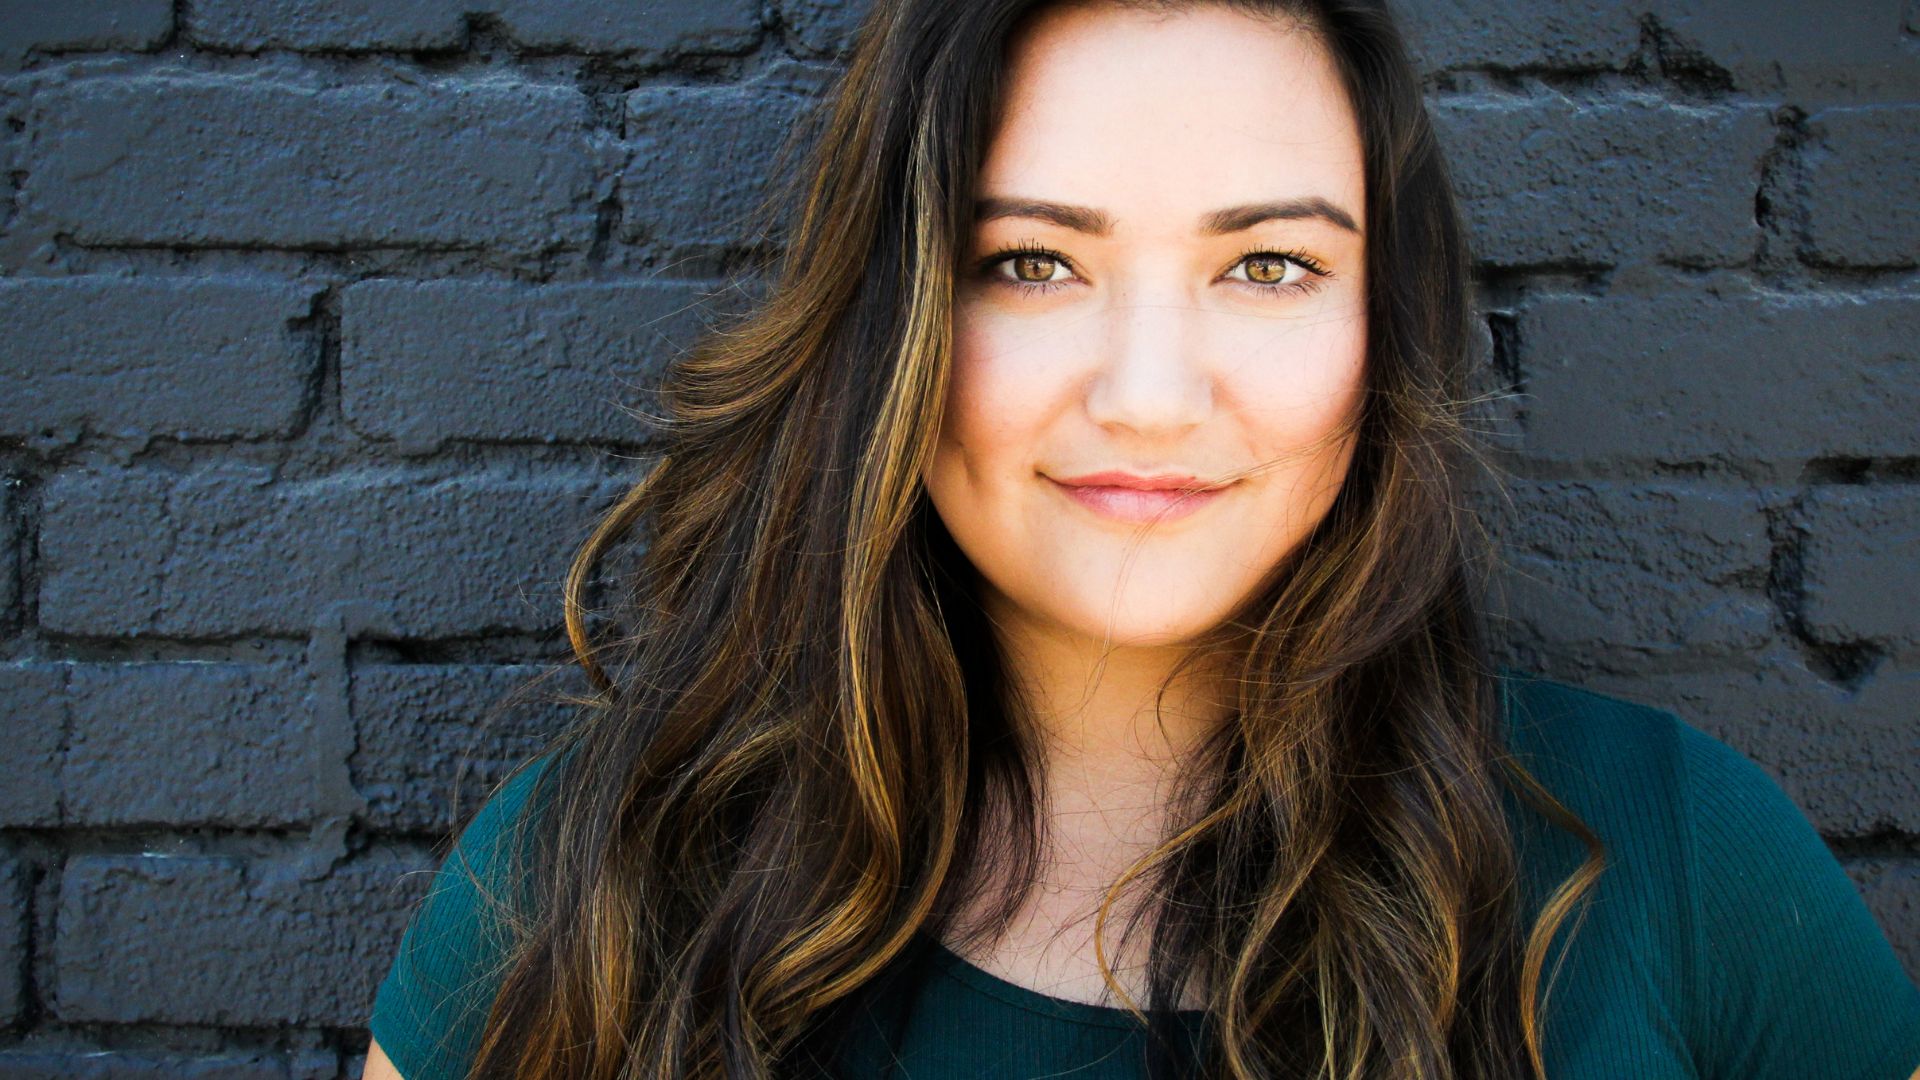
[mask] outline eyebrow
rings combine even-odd
[[[1317,195],[1229,207],[1203,214],[1199,221],[1199,230],[1203,235],[1216,236],[1241,231],[1270,220],[1320,219],[1357,235],[1360,231],[1352,215],[1326,198]],[[1103,210],[1041,200],[1017,198],[982,198],[975,203],[975,222],[982,223],[1002,218],[1021,217],[1046,221],[1072,230],[1098,236],[1110,235],[1114,224],[1113,218]]]

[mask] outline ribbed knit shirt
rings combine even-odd
[[[1504,668],[1501,678],[1509,748],[1541,783],[1601,837],[1609,860],[1578,927],[1555,938],[1560,967],[1543,1010],[1543,1051],[1549,1080],[1908,1080],[1920,1066],[1920,995],[1857,890],[1809,820],[1764,770],[1730,746],[1668,712]],[[911,992],[878,995],[841,1044],[835,1070],[844,1077],[938,1080],[1038,1077],[1113,1080],[1144,1077],[1144,1030],[1126,1010],[1056,998],[989,974],[923,935],[907,975]],[[376,996],[370,1030],[406,1080],[457,1080],[465,1075],[501,974],[504,940],[486,920],[463,862],[484,883],[503,864],[502,829],[524,811],[537,768],[528,768],[494,793],[468,823],[415,913]],[[1510,802],[1527,913],[1586,857],[1579,840]],[[1204,1013],[1178,1017],[1195,1039],[1206,1038]]]

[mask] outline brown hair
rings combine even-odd
[[[601,521],[568,576],[567,628],[596,692],[551,749],[522,873],[531,897],[509,917],[515,944],[472,1073],[490,1078],[795,1076],[847,1008],[923,933],[947,928],[988,852],[1031,869],[1041,831],[1030,748],[967,566],[921,488],[947,386],[953,281],[972,222],[973,186],[1002,95],[1006,40],[1038,0],[878,0],[804,144],[810,153],[775,221],[783,240],[766,299],[677,362],[664,389],[659,460]],[[1231,658],[1234,716],[1191,763],[1191,813],[1130,876],[1153,885],[1134,921],[1152,927],[1145,1009],[1155,1074],[1177,1073],[1166,1026],[1190,975],[1204,990],[1212,1032],[1202,1073],[1220,1077],[1514,1077],[1542,1073],[1539,1001],[1549,943],[1605,866],[1600,841],[1508,756],[1480,607],[1487,541],[1460,497],[1475,452],[1468,431],[1473,318],[1468,251],[1445,167],[1396,29],[1378,0],[1279,0],[1230,6],[1307,25],[1325,41],[1356,107],[1366,161],[1369,362],[1355,451],[1339,496],[1317,528],[1200,652]],[[1502,790],[1515,792],[1587,845],[1588,858],[1525,926]],[[589,585],[622,544],[640,553],[607,611],[589,612]],[[989,807],[1014,808],[1010,829],[983,827]]]

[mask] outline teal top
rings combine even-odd
[[[1544,1009],[1543,1053],[1552,1080],[1907,1080],[1920,1065],[1920,995],[1852,883],[1809,821],[1768,775],[1743,755],[1670,713],[1518,672],[1504,673],[1510,748],[1541,782],[1600,835],[1612,859],[1573,938]],[[1124,1010],[1054,998],[996,977],[924,937],[907,972],[913,992],[883,994],[840,1045],[840,1075],[921,1080],[1069,1076],[1083,1080],[1143,1077],[1144,1032]],[[443,867],[414,916],[374,1001],[371,1033],[407,1080],[458,1080],[470,1061],[499,975],[500,943],[480,922],[470,883]],[[1526,895],[1535,906],[1585,855],[1577,841],[1529,814],[1514,817]],[[496,793],[468,824],[449,858],[467,858],[485,881],[502,826],[522,809],[535,769],[527,769]],[[1203,1013],[1185,1013],[1182,1028],[1204,1039]]]

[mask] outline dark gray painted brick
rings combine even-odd
[[[1669,43],[1667,48],[1703,70],[1722,72],[1735,88],[1758,95],[1781,96],[1800,102],[1870,98],[1920,93],[1920,64],[1912,47],[1911,31],[1902,33],[1903,13],[1914,10],[1908,0],[1852,0],[1835,4],[1809,4],[1791,0],[1646,0],[1645,5]]]
[[[1861,857],[1846,860],[1843,864],[1849,872],[1881,927],[1903,962],[1910,977],[1920,983],[1920,860],[1904,857]]]
[[[154,634],[192,637],[305,633],[328,612],[340,608],[371,636],[431,637],[549,629],[560,621],[561,581],[572,553],[588,532],[597,504],[614,493],[606,481],[571,474],[528,477],[478,472],[447,476],[383,470],[351,471],[312,480],[276,483],[268,469],[222,465],[179,477],[148,470],[62,473],[45,490],[41,546],[40,622],[54,631],[104,635]]]
[[[220,48],[250,50],[268,47],[339,50],[449,49],[465,43],[468,15],[491,15],[514,42],[541,51],[662,54],[685,51],[736,51],[752,45],[759,33],[759,7],[747,0],[496,0],[420,0],[405,4],[368,0],[201,0],[189,8],[188,34],[194,41]]]
[[[1792,462],[1820,456],[1899,456],[1920,453],[1920,382],[1909,374],[1920,355],[1913,327],[1920,324],[1920,298],[1818,293],[1757,293],[1736,284],[1712,290],[1665,282],[1650,296],[1546,296],[1528,302],[1519,314],[1519,339],[1526,385],[1526,453],[1545,459],[1646,461],[1769,460]]]
[[[493,246],[522,250],[585,245],[593,235],[595,166],[586,135],[586,100],[575,90],[533,85],[359,85],[333,88],[168,78],[82,81],[42,94],[35,109],[33,161],[22,196],[26,211],[82,243],[316,247],[363,245]]]
[[[1828,486],[1815,490],[1804,503],[1803,614],[1808,628],[1821,639],[1840,642],[1870,639],[1911,643],[1920,642],[1920,521],[1920,486]]]
[[[183,825],[268,826],[306,821],[315,813],[316,772],[328,766],[314,757],[314,710],[308,676],[291,667],[206,662],[156,663],[19,663],[0,665],[0,710],[11,734],[0,754],[0,764],[10,781],[0,789],[0,826]]]
[[[310,679],[303,670],[287,666],[198,663],[73,664],[67,690],[71,734],[62,772],[66,824],[114,825],[165,824],[255,827],[302,822],[315,815],[319,773],[327,764],[315,759],[315,710]]]
[[[447,439],[636,443],[645,440],[653,429],[621,408],[658,412],[652,389],[664,364],[690,343],[701,328],[699,287],[684,284],[610,283],[528,286],[502,282],[381,280],[352,286],[342,296],[341,405],[350,424],[365,435],[425,450]]]
[[[1810,125],[1821,137],[1819,147],[1808,151],[1808,257],[1820,262],[1839,265],[1911,266],[1920,261],[1920,107],[1881,107],[1825,111],[1811,118]]]
[[[31,49],[52,50],[103,49],[148,49],[159,45],[173,29],[173,3],[169,0],[97,0],[75,4],[43,3],[36,0],[12,0],[0,7],[0,57],[14,57]]]
[[[561,687],[578,693],[578,679],[536,679],[543,669],[536,666],[407,665],[356,669],[351,680],[351,700],[358,745],[351,759],[355,786],[369,800],[365,819],[374,829],[449,833],[511,769],[532,756],[570,717],[570,709],[555,700]]]
[[[8,735],[0,741],[0,774],[7,778],[0,786],[0,827],[46,827],[60,824],[60,769],[67,716],[65,701],[69,665],[32,663],[0,663],[0,725]]]
[[[301,880],[295,866],[211,856],[85,855],[69,859],[61,884],[54,948],[54,1013],[69,1022],[354,1026],[364,1024],[376,985],[390,963],[412,904],[422,895],[432,860],[417,854],[375,848],[317,880]]]
[[[195,43],[213,48],[251,51],[267,48],[322,49],[345,51],[450,49],[462,46],[468,33],[464,13],[479,8],[462,0],[412,0],[406,4],[385,0],[196,0],[188,9],[183,33]]]
[[[1670,675],[1596,676],[1592,686],[1666,708],[1730,744],[1764,766],[1823,833],[1832,836],[1865,836],[1890,828],[1910,833],[1920,829],[1920,739],[1913,722],[1913,704],[1920,692],[1920,671],[1882,669],[1855,692],[1823,681],[1793,655],[1770,651],[1749,671],[1710,671]]]
[[[1496,265],[1611,265],[1650,260],[1707,265],[1742,263],[1752,256],[1760,234],[1752,214],[1761,158],[1775,140],[1769,112],[1759,105],[1684,107],[1646,97],[1585,106],[1557,98],[1454,98],[1433,102],[1433,113],[1471,229],[1477,259]]]
[[[289,434],[299,421],[318,353],[289,331],[289,322],[310,313],[314,290],[269,281],[84,277],[0,281],[0,324],[8,327],[8,345],[0,360],[9,391],[0,397],[0,435],[30,437],[89,431],[113,436],[252,437]]]
[[[160,1052],[114,1051],[78,1049],[64,1052],[52,1050],[17,1050],[0,1053],[0,1075],[13,1080],[173,1080],[291,1080],[286,1060],[277,1055],[265,1053],[219,1053],[207,1056],[169,1055]]]
[[[1667,653],[1704,654],[1743,651],[1766,643],[1771,613],[1765,597],[1748,584],[1765,580],[1770,547],[1758,498],[1749,492],[1676,485],[1635,486],[1602,482],[1516,482],[1512,487],[1514,518],[1490,522],[1503,535],[1502,575],[1517,639],[1546,646],[1553,653],[1631,659]]]
[[[691,51],[740,51],[753,45],[760,33],[760,5],[750,0],[497,0],[490,7],[513,38],[535,48],[616,53],[649,53]]]
[[[24,981],[29,962],[30,932],[32,919],[30,876],[25,865],[12,858],[0,858],[0,1026],[12,1025],[22,1018],[28,1003],[28,992]],[[0,1075],[4,1075],[4,1059],[0,1059]]]
[[[712,245],[754,241],[749,231],[760,199],[766,194],[770,160],[790,132],[808,101],[804,96],[752,85],[719,87],[650,87],[632,92],[626,99],[625,132],[635,151],[622,180],[622,235],[629,240],[655,240],[666,244]]]
[[[1640,48],[1638,5],[1621,0],[1537,0],[1524,5],[1502,4],[1492,0],[1396,0],[1391,6],[1399,20],[1415,63],[1424,71],[1467,68],[1522,69],[1617,69],[1625,66]]]

